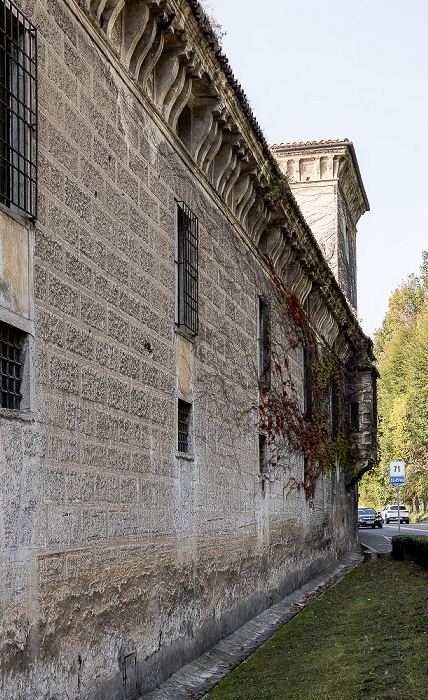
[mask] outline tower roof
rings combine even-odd
[[[356,175],[366,211],[370,211],[370,206],[361,175],[353,143],[346,138],[342,139],[337,139],[314,141],[274,144],[269,147],[275,156],[290,154],[298,154],[322,152],[343,152],[344,149],[348,151],[351,157],[352,162],[355,174]]]

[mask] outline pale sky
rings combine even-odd
[[[390,294],[410,272],[419,273],[423,250],[428,249],[428,1],[423,0],[269,0],[211,0],[214,16],[227,33],[223,40],[223,47],[236,77],[246,93],[256,118],[270,143],[346,138],[353,142],[371,209],[359,220],[357,237],[358,251],[358,316],[365,332],[370,335],[379,327],[386,311]]]

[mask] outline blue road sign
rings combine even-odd
[[[403,476],[390,476],[390,484],[404,484],[405,482],[405,477]]]

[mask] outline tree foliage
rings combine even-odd
[[[405,502],[415,510],[428,510],[428,252],[423,252],[423,261],[419,276],[411,275],[391,295],[388,309],[380,329],[375,333],[375,349],[380,377],[378,388],[379,436],[381,462],[379,466],[366,475],[361,484],[360,499],[377,508],[383,507],[387,501],[395,501],[395,488],[389,485],[388,461],[403,459],[406,463],[406,485],[400,489]]]

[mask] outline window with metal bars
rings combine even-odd
[[[36,218],[37,180],[37,113],[36,109],[37,97],[37,76],[36,31],[33,26],[10,0],[0,0],[0,201],[16,213],[27,215],[31,218]]]
[[[184,202],[176,201],[176,243],[177,289],[176,322],[180,329],[194,336],[198,333],[198,219]]]
[[[179,452],[188,453],[191,451],[191,430],[192,408],[192,404],[178,398],[178,415],[177,448]]]
[[[7,324],[0,322],[0,341],[1,363],[1,404],[2,408],[19,410],[21,408],[22,360],[22,348],[25,336],[22,332]]]

